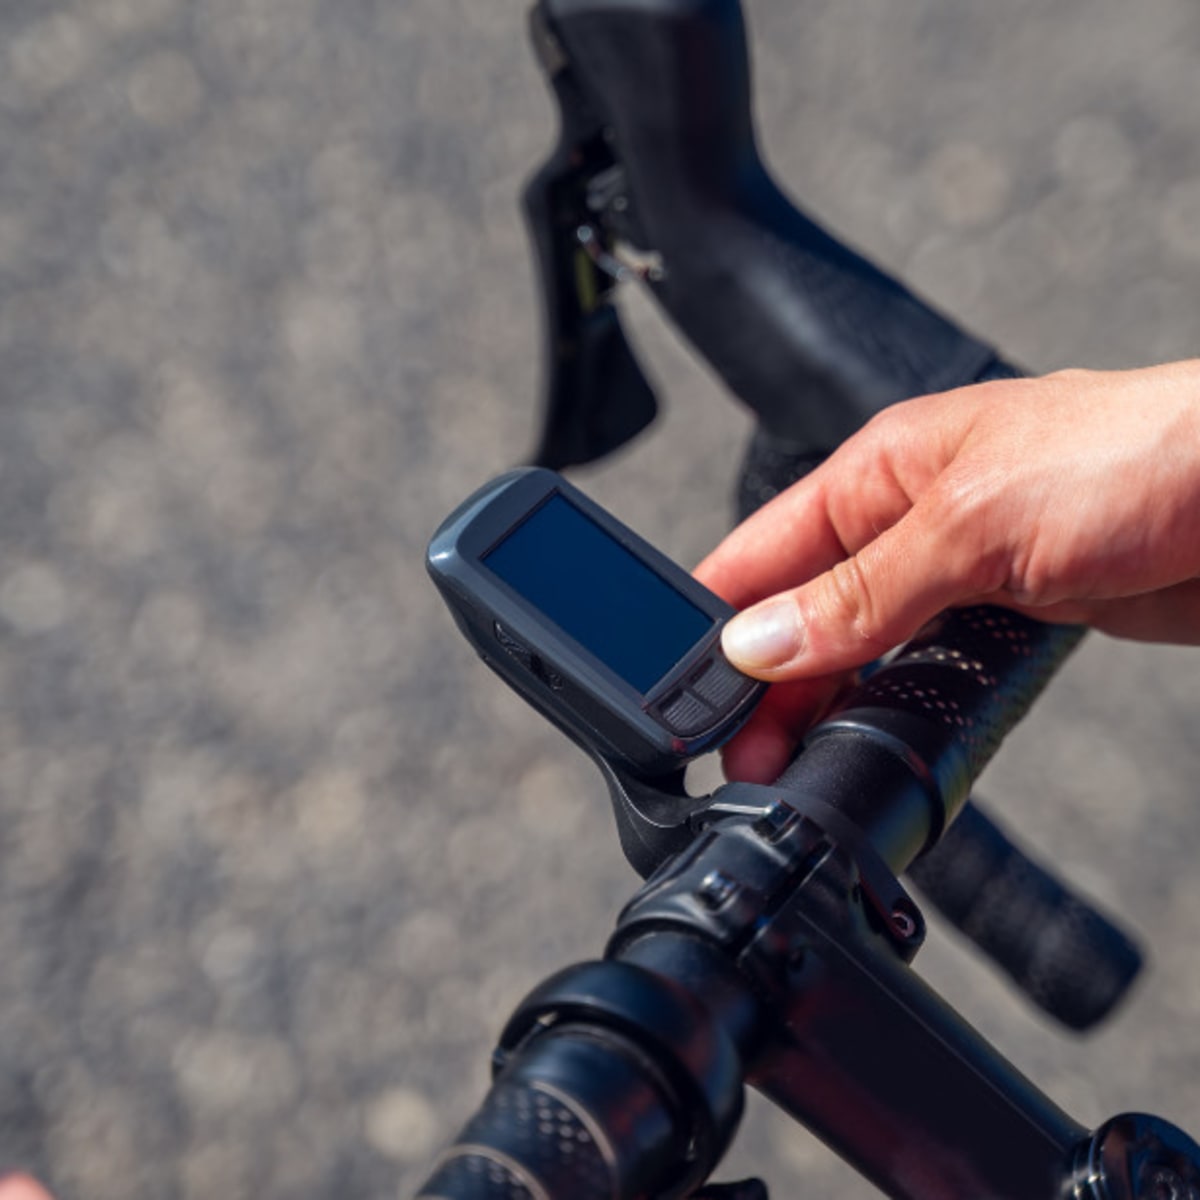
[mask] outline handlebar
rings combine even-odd
[[[464,1128],[455,1147],[448,1151],[420,1195],[425,1197],[494,1198],[570,1197],[587,1200],[646,1194],[646,1186],[684,1156],[688,1145],[676,1124],[668,1097],[652,1073],[640,1069],[635,1049],[603,1030],[587,1026],[566,1027],[546,1033],[494,1084],[480,1109]]]
[[[800,755],[772,788],[731,783],[716,793],[693,843],[664,863],[623,911],[603,961],[571,967],[542,984],[520,1005],[500,1037],[492,1093],[437,1164],[420,1197],[447,1200],[678,1197],[692,1194],[718,1163],[739,1122],[747,1082],[813,1131],[885,1194],[902,1199],[1054,1200],[1147,1195],[1147,1180],[1200,1188],[1200,1146],[1161,1119],[1127,1113],[1090,1135],[1030,1083],[924,985],[907,965],[922,939],[922,918],[892,874],[932,843],[964,800],[972,780],[1078,640],[1078,629],[1047,626],[1010,613],[980,607],[951,614],[898,654],[811,735]]]
[[[537,463],[556,468],[596,458],[632,436],[654,417],[655,402],[620,329],[609,295],[619,279],[639,274],[676,325],[756,417],[769,436],[816,454],[828,452],[889,403],[971,382],[1003,367],[995,352],[819,226],[782,192],[759,155],[754,132],[746,35],[739,0],[539,0],[534,12],[534,38],[558,99],[562,121],[561,144],[526,190],[525,205],[540,267],[546,311],[549,405]],[[626,267],[611,251],[624,244],[650,256],[654,265]]]
[[[740,1062],[731,1042],[714,1029],[709,1010],[683,986],[632,965],[616,962],[587,964],[564,971],[546,981],[522,1003],[505,1028],[494,1063],[497,1076],[486,1101],[438,1163],[419,1197],[453,1200],[512,1197],[552,1200],[686,1195],[725,1151],[741,1116],[742,1100]]]
[[[421,1197],[626,1197],[685,1195],[711,1172],[736,1128],[746,1078],[811,1125],[871,1178],[887,1177],[860,1115],[888,1103],[886,1087],[872,1101],[868,1076],[890,1070],[836,1060],[844,1048],[826,1026],[822,1075],[786,1069],[811,1050],[804,1027],[823,1028],[822,998],[839,974],[817,936],[780,932],[802,917],[889,982],[886,992],[905,991],[904,1010],[921,1018],[904,1040],[909,1049],[928,1038],[933,1066],[954,1098],[953,1139],[945,1100],[937,1089],[917,1088],[891,1116],[922,1141],[929,1172],[961,1173],[963,1112],[975,1110],[982,1128],[993,1132],[1002,1112],[1013,1123],[1001,1152],[981,1153],[971,1175],[981,1194],[1027,1200],[1050,1193],[1030,1185],[1066,1156],[1084,1134],[970,1031],[956,1027],[951,1056],[939,1031],[948,1019],[903,963],[919,943],[919,915],[892,877],[938,838],[965,800],[971,782],[1080,637],[1078,628],[1048,626],[1002,610],[975,608],[948,615],[884,666],[812,733],[802,752],[772,789],[729,784],[714,795],[707,829],[660,870],[625,910],[604,962],[570,969],[526,999],[502,1038],[493,1092],[437,1166]],[[859,912],[859,932],[847,933],[844,909],[827,906],[834,877],[846,884],[842,901]],[[811,957],[829,957],[819,976],[788,977],[802,943]],[[864,1097],[860,1111],[830,1102],[842,1084]],[[903,1020],[880,999],[874,1025]]]
[[[938,844],[912,864],[907,876],[944,917],[1006,973],[1029,999],[1074,1031],[1089,1030],[1110,1013],[1127,992],[1143,963],[1140,948],[1116,925],[1090,903],[1071,893],[1055,876],[1020,849],[977,804],[969,802]]]
[[[780,788],[817,788],[858,827],[895,872],[903,871],[922,851],[931,847],[965,804],[971,784],[1084,633],[1082,627],[1044,624],[1005,609],[978,607],[948,612],[872,675],[832,714],[810,732],[804,750],[778,780]]]

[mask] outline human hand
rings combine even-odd
[[[23,1175],[13,1175],[0,1181],[0,1200],[51,1200],[50,1195],[34,1181],[30,1177]]]
[[[768,699],[726,751],[726,771],[733,778],[773,779],[786,763],[798,738],[851,671],[911,637],[942,609],[968,603],[1000,604],[1048,621],[1085,623],[1115,635],[1157,641],[1200,642],[1200,360],[1128,372],[1067,371],[1039,379],[998,381],[905,402],[881,413],[817,469],[742,524],[696,569],[697,578],[744,612],[725,627],[724,648],[731,661],[756,677],[788,684]]]

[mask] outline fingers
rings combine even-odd
[[[51,1200],[50,1194],[27,1175],[14,1175],[0,1181],[0,1200]]]
[[[909,511],[915,498],[936,474],[942,449],[934,444],[930,463],[922,460],[932,442],[917,449],[899,433],[889,431],[895,421],[876,420],[845,444],[812,473],[769,502],[729,534],[695,570],[698,579],[738,609],[813,578],[871,541],[880,531],[896,523]]]
[[[723,648],[730,661],[745,673],[771,681],[793,680],[833,674],[863,665],[911,637],[942,609],[989,589],[957,522],[928,518],[924,499],[902,520],[850,556],[804,585],[755,605],[732,619],[723,630]]]
[[[841,676],[776,685],[769,690],[746,725],[722,751],[723,766],[727,779],[762,784],[773,783],[792,759],[804,731],[820,718],[846,682]]]
[[[772,500],[735,529],[693,571],[699,581],[738,609],[802,582],[829,568],[847,553],[825,511],[825,498],[821,489],[822,477],[815,473]]]
[[[722,764],[726,780],[770,785],[784,773],[799,743],[795,732],[782,723],[756,721],[744,729],[722,751]]]
[[[739,609],[813,578],[870,543],[878,534],[898,523],[929,490],[961,448],[980,412],[1003,403],[1010,381],[914,399],[881,412],[807,476],[771,501],[734,530],[696,569],[698,579]]]

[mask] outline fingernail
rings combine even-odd
[[[727,658],[735,665],[750,669],[772,668],[791,661],[800,655],[805,645],[804,629],[795,601],[782,599],[765,603],[732,618],[722,632],[722,645]]]

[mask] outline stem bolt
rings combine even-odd
[[[738,882],[720,870],[712,870],[704,877],[696,894],[701,903],[707,908],[714,911],[725,905],[740,890]]]

